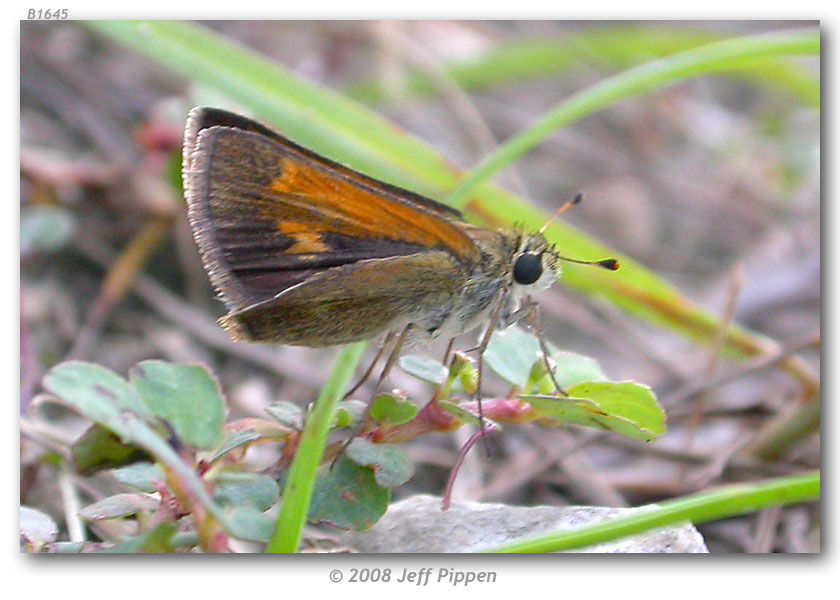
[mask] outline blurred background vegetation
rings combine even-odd
[[[509,428],[491,440],[492,455],[472,454],[462,469],[457,496],[519,504],[639,505],[715,486],[819,468],[820,196],[819,57],[778,60],[771,65],[697,79],[618,104],[557,132],[493,180],[548,213],[582,189],[588,200],[563,217],[576,230],[643,265],[726,324],[734,322],[762,336],[765,351],[736,362],[721,354],[721,343],[699,345],[651,321],[629,316],[612,305],[561,285],[540,296],[546,337],[561,348],[595,357],[612,380],[631,379],[652,386],[668,413],[669,433],[647,445],[582,429]],[[213,297],[186,223],[179,175],[181,135],[187,109],[199,104],[250,111],[201,77],[187,78],[81,24],[24,22],[21,31],[21,501],[62,519],[61,499],[47,451],[80,435],[83,423],[63,418],[47,430],[28,421],[28,408],[47,369],[68,358],[89,360],[123,373],[141,359],[205,363],[219,376],[234,416],[255,416],[277,399],[309,404],[317,395],[336,350],[233,344],[215,323],[223,308]],[[628,67],[708,42],[746,34],[818,27],[814,22],[710,22],[244,22],[203,22],[204,27],[285,67],[294,77],[314,82],[363,105],[432,146],[453,166],[467,171],[503,141],[528,126],[563,99]],[[712,552],[801,552],[819,549],[817,504],[777,509],[701,526]],[[422,437],[405,446],[418,468],[414,479],[395,492],[397,498],[419,492],[440,494],[457,451],[470,432]],[[115,492],[112,479],[73,477],[82,495],[90,501]],[[420,382],[395,372],[390,383],[421,399],[430,393]],[[276,457],[267,448],[256,448],[249,460],[268,467]],[[505,393],[503,384],[488,377],[488,392]],[[423,350],[438,358],[442,348]]]

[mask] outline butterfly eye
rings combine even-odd
[[[513,267],[513,277],[514,281],[522,285],[526,285],[534,283],[540,278],[543,272],[542,260],[540,254],[527,253],[523,253],[516,258]]]

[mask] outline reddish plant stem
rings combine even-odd
[[[531,406],[526,402],[517,398],[499,398],[490,400],[482,400],[485,417],[503,423],[521,424],[531,422],[539,417]],[[458,405],[461,408],[475,414],[477,413],[477,402],[466,402]]]
[[[173,498],[185,513],[192,515],[199,541],[199,545],[204,552],[213,553],[225,553],[230,551],[228,544],[228,537],[216,520],[189,490],[188,486],[182,484],[181,479],[167,467],[162,465],[165,475],[166,483],[173,494]]]
[[[370,430],[361,432],[358,437],[364,438],[376,443],[401,443],[429,433],[442,433],[454,431],[467,422],[448,412],[433,398],[408,422],[397,425],[380,425]],[[485,418],[501,423],[521,424],[535,421],[541,418],[527,402],[514,398],[482,399]],[[296,440],[294,435],[288,436],[278,468],[282,468],[291,460],[296,449]],[[343,446],[343,441],[329,443],[323,454],[322,463],[331,462]],[[477,416],[478,406],[476,401],[457,404],[462,409]]]
[[[463,424],[459,419],[442,408],[436,401],[432,400],[423,407],[414,418],[403,424],[391,426],[381,426],[368,433],[367,438],[376,443],[398,443],[413,439],[421,435],[434,432],[446,432],[455,430]]]
[[[445,489],[442,502],[442,510],[448,510],[451,504],[451,499],[452,489],[458,473],[468,452],[477,442],[482,437],[493,430],[493,426],[485,426],[482,430],[477,432],[470,437],[461,449],[449,475]]]

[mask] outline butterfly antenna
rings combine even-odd
[[[614,271],[619,269],[620,265],[619,261],[613,258],[591,261],[586,261],[569,258],[561,255],[555,255],[561,260],[572,263],[597,266],[605,269]]]
[[[573,199],[566,202],[554,213],[551,217],[538,231],[539,234],[543,234],[549,225],[557,218],[573,206],[579,204],[583,199],[583,192],[578,192]]]
[[[600,267],[605,269],[614,271],[619,269],[620,265],[618,261],[613,258],[591,261],[584,261],[563,256],[553,253],[560,259],[569,262],[579,264],[592,265]],[[538,233],[543,234],[549,225],[558,217],[572,207],[582,202],[583,198],[583,192],[578,192],[572,199],[563,204],[547,222],[539,229]]]

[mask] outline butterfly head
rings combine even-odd
[[[559,259],[553,247],[548,244],[543,235],[539,234],[523,235],[513,256],[511,271],[511,280],[514,287],[520,295],[531,294],[549,288],[560,273]]]

